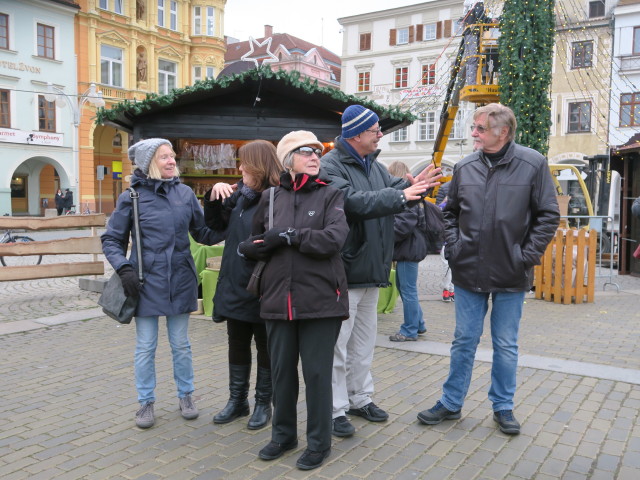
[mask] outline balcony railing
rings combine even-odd
[[[620,71],[627,71],[640,70],[640,55],[636,56],[630,56],[620,57]]]

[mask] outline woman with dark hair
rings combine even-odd
[[[226,321],[228,337],[229,384],[230,397],[227,404],[213,419],[213,423],[224,424],[249,413],[248,393],[252,359],[251,343],[254,338],[257,351],[257,374],[254,412],[248,423],[248,429],[258,429],[264,427],[271,417],[271,400],[272,394],[270,361],[267,346],[267,335],[264,322],[260,317],[259,299],[245,290],[256,262],[239,256],[237,252],[238,244],[250,236],[253,216],[262,192],[272,186],[278,185],[282,167],[276,155],[276,150],[272,143],[262,140],[255,140],[242,146],[238,152],[242,180],[235,184],[217,183],[205,196],[205,222],[211,229],[224,233],[225,245],[214,300],[214,322]]]

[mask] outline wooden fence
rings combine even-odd
[[[49,255],[89,254],[97,255],[102,253],[101,243],[95,227],[105,227],[105,214],[90,214],[88,215],[71,215],[48,218],[34,217],[0,217],[0,230],[7,230],[24,229],[34,231],[39,231],[55,229],[91,227],[92,233],[91,237],[81,237],[47,241],[39,241],[24,243],[18,243],[0,244],[0,256]],[[94,256],[93,261],[78,262],[49,263],[40,265],[7,267],[0,265],[0,281],[13,281],[60,277],[104,274],[104,262],[99,260]]]
[[[594,302],[597,238],[597,230],[567,229],[560,228],[543,255],[541,265],[534,267],[534,274],[535,298],[565,304],[589,302]]]

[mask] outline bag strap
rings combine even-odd
[[[269,230],[273,228],[273,224],[274,198],[274,193],[275,187],[270,187],[269,200],[269,211],[268,224]]]
[[[133,221],[136,238],[136,250],[138,262],[138,275],[140,283],[144,283],[143,269],[142,264],[142,248],[141,241],[142,243],[141,234],[139,220],[139,206],[138,202],[139,198],[139,194],[134,188],[130,187],[128,189],[130,192],[130,198],[132,199],[133,213]]]

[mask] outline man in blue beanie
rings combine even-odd
[[[376,160],[379,153],[378,144],[383,135],[377,113],[360,105],[351,105],[342,114],[342,135],[335,139],[335,148],[321,158],[321,165],[332,186],[343,190],[345,201],[345,211],[350,228],[350,232],[342,252],[349,288],[350,318],[343,323],[335,348],[332,385],[333,391],[333,435],[340,437],[352,436],[356,430],[345,415],[359,416],[374,422],[385,421],[389,415],[372,401],[374,388],[370,369],[372,362],[377,330],[378,287],[388,287],[394,243],[394,214],[401,212],[409,201],[419,200],[425,191],[439,183],[440,171],[431,165],[416,177],[399,178],[391,176],[385,167]]]

